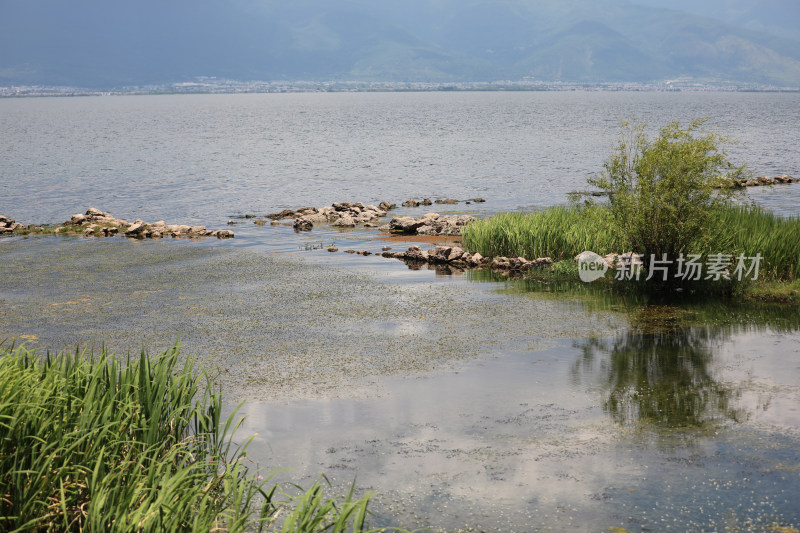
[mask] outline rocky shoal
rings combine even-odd
[[[296,231],[310,231],[315,225],[326,224],[341,228],[351,228],[360,225],[369,228],[375,228],[388,233],[410,235],[459,235],[462,227],[476,218],[468,215],[441,215],[437,213],[429,213],[421,217],[394,217],[390,222],[379,227],[375,222],[387,216],[389,211],[398,207],[390,202],[382,201],[377,206],[360,203],[342,202],[323,207],[305,207],[293,210],[289,209],[264,216],[273,220],[272,224],[280,224],[280,220],[294,219],[292,225]],[[403,202],[404,206],[418,207],[420,205],[431,205],[430,199],[423,203],[414,200]],[[449,204],[459,202],[456,200],[437,200],[436,203]],[[264,219],[257,219],[253,222],[259,225],[265,225]],[[256,215],[245,215],[245,218],[254,218]],[[481,198],[472,201],[486,201]]]
[[[784,174],[773,177],[763,176],[751,179],[743,178],[734,180],[730,180],[727,185],[735,187],[745,187],[764,186],[780,184],[789,184],[799,182],[800,178],[797,178]]]
[[[413,263],[426,263],[434,265],[447,265],[458,269],[479,268],[490,268],[495,270],[516,271],[523,271],[550,266],[554,263],[551,258],[546,257],[529,260],[522,257],[507,258],[503,257],[486,258],[479,253],[471,253],[458,246],[449,246],[439,245],[424,251],[420,245],[413,245],[403,252],[391,252],[386,246],[383,251],[374,254],[384,257],[398,259]],[[347,249],[345,253],[367,256],[372,255],[370,251]],[[329,252],[337,252],[338,248],[329,248]]]
[[[29,234],[36,233],[59,234],[63,235],[74,234],[81,234],[85,236],[107,236],[122,235],[127,237],[143,239],[148,238],[179,237],[200,238],[204,237],[233,238],[235,234],[230,230],[209,230],[204,226],[196,226],[169,224],[163,221],[149,223],[138,219],[132,222],[117,218],[107,212],[94,208],[89,208],[86,213],[73,215],[69,220],[60,225],[51,226],[23,225],[7,217],[0,215],[0,234],[7,233]]]

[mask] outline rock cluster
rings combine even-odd
[[[520,257],[513,258],[497,257],[489,259],[484,257],[479,253],[471,253],[457,246],[437,246],[426,251],[417,245],[412,245],[404,252],[393,252],[387,251],[380,253],[383,257],[434,264],[444,264],[459,268],[491,268],[497,270],[509,270],[522,271],[549,266],[554,262],[548,257],[530,260]]]
[[[67,226],[79,227],[83,228],[82,234],[89,236],[110,236],[118,234],[134,238],[190,237],[206,237],[229,238],[235,237],[231,230],[209,230],[204,226],[195,226],[168,224],[163,221],[148,223],[138,219],[131,223],[122,219],[118,219],[109,213],[95,208],[89,208],[85,214],[76,214],[60,228],[56,228],[56,233],[68,231]]]
[[[20,230],[26,233],[57,234],[82,234],[86,236],[105,236],[122,235],[135,238],[190,237],[194,238],[205,237],[230,238],[234,237],[234,233],[229,230],[207,230],[205,226],[171,225],[162,221],[148,223],[138,219],[132,223],[122,219],[118,219],[109,213],[95,208],[90,208],[83,214],[76,214],[61,225],[51,226],[23,226],[19,224],[14,224],[13,220],[0,216],[0,233],[3,233],[2,225],[9,221],[7,231],[15,231]]]
[[[429,206],[433,204],[448,204],[453,205],[459,203],[459,200],[454,199],[450,198],[444,199],[438,199],[432,202],[430,199],[426,198],[420,201],[412,199],[404,201],[401,205],[405,207],[410,207]],[[470,200],[466,200],[465,203],[470,204],[473,202],[478,203],[482,203],[486,201],[485,199],[481,198],[475,198]]]
[[[420,218],[408,217],[394,217],[388,225],[381,226],[379,230],[395,234],[418,235],[460,235],[461,228],[470,222],[475,221],[474,217],[467,215],[447,215],[443,216],[437,213],[429,213]]]
[[[0,234],[11,233],[23,227],[23,225],[15,222],[15,220],[2,215],[0,215]]]
[[[740,178],[731,182],[734,187],[745,187],[762,186],[780,184],[788,184],[800,181],[800,178],[796,178],[785,174],[781,174],[773,178],[768,176],[762,176],[752,179]]]
[[[402,207],[418,207],[421,205],[425,206],[429,206],[433,203],[430,199],[426,198],[421,201],[410,199],[412,200],[407,200],[402,203]]]
[[[322,224],[326,223],[336,227],[354,227],[359,224],[363,224],[368,227],[375,227],[374,221],[380,218],[385,217],[388,211],[395,208],[394,204],[383,201],[378,206],[372,205],[365,205],[360,202],[353,203],[347,202],[334,203],[330,206],[318,208],[312,207],[305,207],[295,210],[284,210],[278,213],[273,213],[265,216],[274,220],[294,218],[293,227],[299,231],[307,231],[312,229],[315,224]]]

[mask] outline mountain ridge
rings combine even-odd
[[[700,82],[721,81],[800,87],[800,38],[786,37],[787,33],[747,29],[712,17],[650,5],[664,0],[385,0],[377,3],[364,0],[228,0],[209,2],[140,0],[136,5],[113,0],[30,0],[0,2],[0,85],[29,84],[110,87],[188,81],[202,75],[244,80],[339,80],[401,82],[471,82],[531,79],[556,82],[650,82],[681,78]]]

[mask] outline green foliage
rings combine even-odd
[[[613,217],[611,206],[592,206],[583,208],[556,207],[531,213],[516,213],[502,214],[473,222],[462,230],[463,245],[471,251],[477,251],[486,256],[524,257],[529,258],[548,256],[557,261],[566,260],[563,266],[553,266],[566,274],[571,258],[585,250],[591,250],[601,254],[622,252],[631,246],[606,222]],[[782,217],[754,206],[726,206],[713,210],[707,219],[714,236],[713,240],[695,244],[695,252],[706,256],[711,253],[729,254],[734,258],[740,255],[750,258],[760,254],[762,258],[759,269],[759,279],[790,281],[800,279],[800,217]]]
[[[606,218],[611,229],[620,236],[631,249],[642,255],[646,265],[652,253],[660,258],[664,254],[673,261],[681,253],[695,253],[700,250],[707,250],[720,236],[721,226],[713,224],[721,209],[730,205],[735,189],[718,189],[714,186],[723,179],[737,179],[747,172],[744,166],[734,166],[729,160],[724,146],[729,140],[718,134],[700,129],[707,119],[696,119],[685,130],[675,121],[661,129],[657,138],[650,140],[644,132],[645,124],[636,121],[624,123],[619,142],[614,152],[604,165],[601,177],[589,179],[589,183],[609,194],[610,217]]]
[[[121,361],[105,351],[95,358],[80,352],[41,356],[23,347],[0,348],[0,530],[11,531],[256,531],[277,527],[278,511],[293,503],[276,501],[277,485],[267,489],[267,480],[247,471],[245,452],[249,440],[236,448],[231,439],[238,424],[233,413],[227,420],[221,420],[222,401],[204,372],[196,373],[191,357],[179,367],[177,346],[154,358],[146,356]],[[301,517],[298,527],[283,527],[283,531],[343,531],[352,523],[352,532],[362,531],[369,496],[354,501],[352,490],[341,508],[332,500],[326,500],[318,483],[302,497],[290,517]]]

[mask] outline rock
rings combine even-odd
[[[80,225],[86,220],[86,216],[82,214],[76,214],[71,217],[71,218],[69,222],[70,223],[74,225]]]
[[[432,205],[432,203],[430,199],[426,198],[419,203],[424,206],[428,206]]]
[[[137,221],[128,228],[125,232],[125,236],[137,236],[146,231],[147,227],[143,222]]]
[[[267,214],[265,218],[270,218],[276,220],[280,220],[290,218],[296,218],[295,211],[287,209],[285,209],[282,211],[277,213]]]
[[[477,253],[472,254],[467,260],[470,265],[475,266],[476,266],[482,263],[484,259],[482,255],[480,253],[476,252]]]
[[[407,207],[418,207],[420,204],[420,202],[416,200],[408,200],[404,202],[403,201],[402,206]]]
[[[387,246],[383,246],[382,249],[382,251],[388,251],[392,249],[391,247]]]
[[[329,247],[327,250],[327,251],[332,253],[337,252],[338,252],[338,248],[334,247]]]
[[[276,226],[281,225],[281,222],[278,220],[274,220],[270,222],[271,227],[272,226]]]
[[[337,227],[356,227],[356,222],[351,216],[347,215],[342,215],[337,221],[332,223],[331,225]]]
[[[206,227],[204,226],[191,226],[188,233],[194,235],[204,235],[206,231]]]
[[[427,261],[429,256],[427,252],[423,251],[419,245],[413,245],[407,249],[404,255],[405,258],[414,260]]]
[[[395,233],[413,234],[426,223],[425,219],[417,219],[410,217],[395,217],[390,221],[389,228],[390,232]]]
[[[16,223],[14,219],[0,215],[0,234],[5,233],[11,233],[18,229],[22,227],[22,224]]]
[[[264,226],[266,223],[266,221],[262,219],[258,219],[254,221],[254,225],[255,224],[259,226]]]
[[[491,263],[491,268],[496,269],[511,269],[511,264],[508,258],[502,257],[494,257]]]
[[[371,252],[366,250],[359,250],[355,253],[363,256],[367,256],[371,255]]]
[[[377,225],[372,223],[368,223],[370,222],[364,224],[365,229],[366,228],[373,228],[377,227]]]
[[[309,231],[313,228],[313,224],[309,219],[308,221],[305,217],[301,217],[294,220],[293,226],[296,231]]]
[[[453,198],[450,198],[442,200],[437,199],[434,203],[441,204],[450,204],[450,205],[454,204],[458,204],[458,200],[452,199]]]
[[[467,255],[465,251],[461,248],[457,246],[453,246],[450,250],[447,258],[448,262],[458,261],[462,259]]]
[[[236,223],[236,222],[232,220],[228,220],[227,224],[230,225],[235,225]]]
[[[251,213],[248,213],[243,216],[247,219],[251,219],[256,217],[256,215]]]
[[[355,254],[356,252],[355,250],[349,249],[344,251],[346,252],[345,253],[351,254]]]
[[[234,238],[234,233],[230,230],[217,230],[210,235],[215,236],[220,239],[233,238]]]
[[[386,201],[381,201],[378,206],[379,208],[385,212],[387,212],[398,207],[394,204],[390,203]]]
[[[89,208],[85,213],[86,217],[90,218],[107,217],[112,216],[108,213],[95,208]]]
[[[762,185],[771,185],[774,183],[773,179],[767,176],[761,176],[757,178],[758,182]]]
[[[472,200],[476,203],[483,203],[487,201],[483,198],[476,198]]]
[[[428,252],[428,258],[430,262],[437,263],[444,263],[448,262],[448,259],[451,248],[446,246],[437,246]]]

